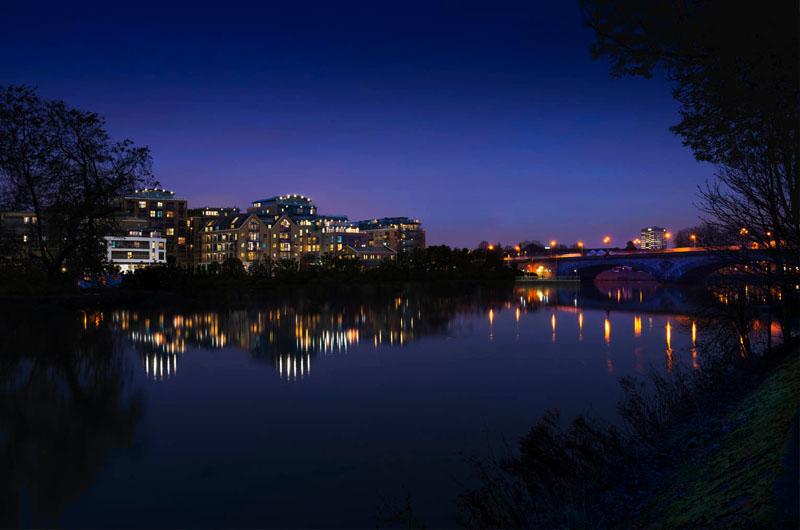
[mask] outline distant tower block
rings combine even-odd
[[[660,227],[654,226],[641,229],[641,243],[640,248],[644,250],[663,250],[667,248],[668,237],[667,236],[667,229]]]

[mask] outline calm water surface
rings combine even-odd
[[[616,423],[615,407],[621,396],[617,377],[698,365],[693,346],[702,334],[689,316],[689,293],[672,289],[645,290],[611,287],[600,290],[591,285],[576,289],[533,288],[477,289],[434,287],[381,288],[328,291],[296,290],[249,303],[154,307],[140,305],[99,310],[42,312],[4,320],[3,336],[10,337],[3,355],[0,448],[7,471],[3,484],[3,521],[9,524],[112,527],[252,527],[375,526],[374,516],[383,499],[405,499],[409,494],[417,517],[429,526],[454,526],[457,495],[471,479],[463,454],[486,454],[488,442],[504,436],[512,445],[549,408],[559,408],[566,418],[585,412]]]

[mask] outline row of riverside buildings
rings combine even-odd
[[[237,258],[247,267],[269,261],[294,260],[304,264],[320,263],[324,256],[337,260],[354,259],[367,266],[375,266],[386,260],[394,260],[399,253],[425,248],[425,232],[419,220],[399,217],[352,221],[345,216],[319,214],[316,206],[309,198],[299,195],[276,196],[255,201],[243,212],[235,207],[215,207],[189,208],[187,199],[176,197],[173,192],[157,188],[140,190],[120,199],[119,234],[108,238],[108,261],[117,265],[124,271],[154,264],[173,263],[180,266],[204,269],[213,263],[222,264],[227,258]]]

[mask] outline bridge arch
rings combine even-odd
[[[577,273],[583,280],[591,280],[601,272],[620,266],[628,266],[635,270],[647,272],[658,281],[695,281],[706,277],[719,270],[733,266],[745,266],[766,258],[762,255],[753,252],[722,254],[724,253],[708,252],[682,252],[655,254],[628,254],[599,257],[579,257],[557,259],[558,275],[572,275]]]

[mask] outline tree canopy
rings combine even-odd
[[[64,101],[43,101],[33,88],[25,86],[0,88],[0,207],[5,210],[28,211],[35,215],[35,251],[31,256],[44,266],[51,281],[57,279],[67,265],[76,273],[101,267],[104,247],[103,236],[110,232],[120,196],[142,186],[154,184],[150,170],[151,156],[148,147],[135,147],[130,140],[113,141],[105,129],[104,119],[95,113],[70,108]]]
[[[775,162],[787,176],[795,221],[800,220],[800,199],[797,177],[800,172],[797,131],[800,120],[800,88],[798,80],[798,7],[796,2],[780,0],[761,7],[743,0],[710,0],[691,2],[672,0],[579,0],[586,25],[595,31],[596,41],[590,48],[594,58],[608,57],[612,76],[634,75],[649,78],[661,70],[673,84],[673,96],[679,103],[680,121],[671,128],[693,152],[698,160],[721,164],[739,164],[753,152],[768,147]]]

